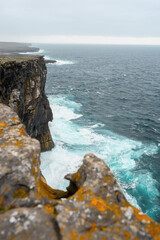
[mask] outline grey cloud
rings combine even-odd
[[[73,0],[10,0],[5,1],[1,0],[0,15],[0,36],[3,35],[22,35],[26,36],[31,35],[33,36],[40,35],[85,35],[121,36],[146,37],[160,37],[159,23],[160,21],[160,0],[83,0],[79,1]]]

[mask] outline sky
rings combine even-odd
[[[103,44],[107,43],[118,44],[160,44],[160,0],[79,0],[4,0],[0,0],[0,41],[16,41],[20,42],[51,43],[88,43],[92,44],[99,43]]]

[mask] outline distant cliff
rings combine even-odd
[[[6,104],[16,111],[22,122],[25,126],[27,132],[30,136],[39,140],[41,144],[41,150],[44,151],[52,149],[54,145],[51,136],[48,126],[48,122],[53,120],[52,112],[50,108],[48,100],[45,94],[46,72],[47,74],[46,67],[43,57],[39,56],[21,55],[14,55],[10,56],[0,56],[0,102]]]
[[[31,44],[25,43],[9,42],[0,42],[0,54],[6,54],[4,55],[11,54],[20,53],[24,52],[22,53],[29,52],[35,52],[39,51],[39,48],[35,47],[32,47]]]

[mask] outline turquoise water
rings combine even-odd
[[[40,48],[44,50],[43,54],[49,59],[50,58],[58,60],[57,64],[48,64],[48,73],[47,77],[46,90],[53,113],[54,117],[54,121],[49,124],[52,135],[55,142],[55,148],[48,152],[42,154],[41,158],[42,160],[41,169],[47,181],[53,188],[64,189],[69,183],[63,178],[67,173],[74,172],[78,169],[82,162],[83,156],[87,153],[91,152],[102,158],[110,167],[122,188],[129,202],[140,209],[154,219],[160,221],[159,215],[160,211],[159,204],[159,192],[160,168],[159,164],[160,154],[160,112],[159,103],[160,83],[159,79],[160,73],[159,67],[160,63],[160,47],[120,46],[104,46],[40,45]]]

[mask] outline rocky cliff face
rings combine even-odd
[[[38,141],[29,137],[26,132],[24,126],[15,112],[5,105],[0,104],[0,201],[0,240],[22,240],[44,240],[48,239],[52,240],[87,240],[91,239],[98,240],[125,240],[129,239],[134,240],[143,240],[160,239],[160,225],[151,219],[128,203],[111,171],[104,161],[91,154],[87,154],[84,158],[83,163],[79,170],[74,174],[69,174],[65,177],[71,182],[66,192],[55,190],[49,187],[41,175],[39,167],[40,163],[39,154],[40,156],[40,146]],[[62,197],[67,197],[67,200],[54,200]]]
[[[26,126],[26,130],[29,135],[39,140],[41,144],[41,150],[43,151],[50,150],[54,145],[50,133],[48,126],[48,121],[52,121],[53,117],[49,104],[48,100],[45,94],[46,70],[45,63],[43,57],[39,56],[29,56],[16,55],[12,56],[0,56],[0,102],[6,104],[16,111],[22,122]]]

